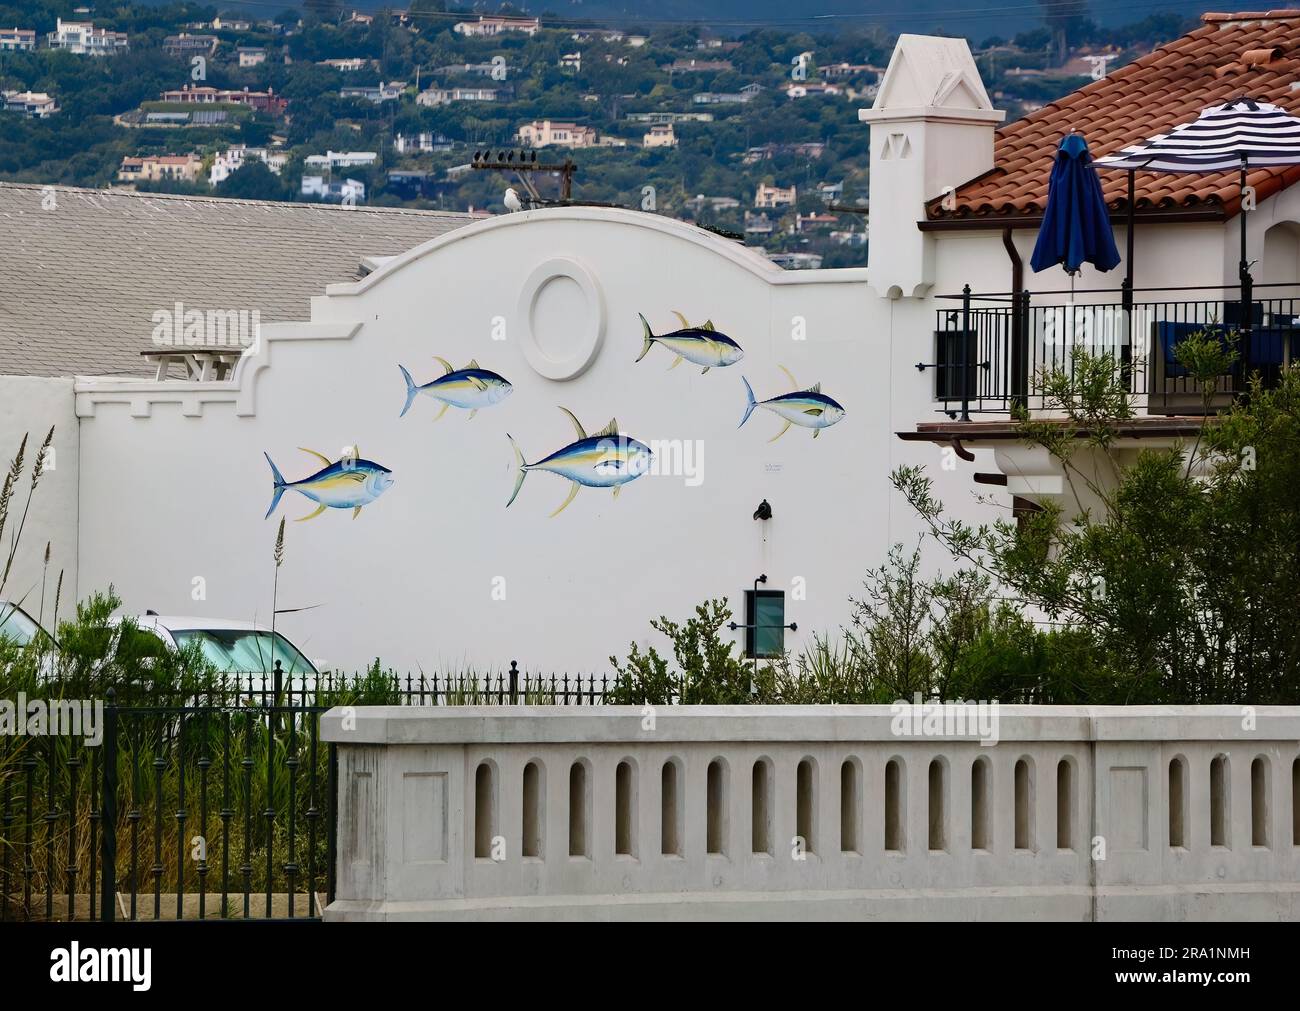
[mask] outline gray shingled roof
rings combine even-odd
[[[0,182],[0,375],[151,374],[140,352],[150,347],[153,313],[182,301],[186,309],[259,310],[262,322],[309,319],[309,297],[323,293],[327,284],[359,278],[362,258],[395,255],[473,220],[466,214],[412,210],[269,202],[43,186]],[[55,206],[42,208],[48,192]]]

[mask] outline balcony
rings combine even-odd
[[[1300,298],[1296,284],[1255,285],[1247,327],[1238,288],[1205,287],[1121,289],[975,294],[968,287],[960,294],[938,296],[944,306],[937,311],[931,360],[917,363],[918,370],[933,372],[936,410],[956,421],[994,420],[1018,407],[1044,412],[1044,376],[1058,370],[1069,374],[1079,349],[1113,358],[1116,379],[1132,394],[1132,405],[1139,415],[1171,417],[1203,414],[1202,391],[1175,358],[1179,344],[1197,331],[1219,332],[1224,343],[1236,349],[1239,360],[1217,381],[1210,400],[1211,411],[1221,410],[1246,388],[1246,377],[1258,371],[1266,387],[1276,384],[1283,368],[1300,356]]]

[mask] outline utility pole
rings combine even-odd
[[[534,200],[540,202],[540,196],[529,175],[536,173],[559,173],[561,177],[561,199],[566,202],[572,199],[572,183],[577,167],[567,155],[562,163],[546,163],[537,161],[537,151],[522,150],[496,151],[486,150],[474,151],[471,163],[472,170],[514,172]]]

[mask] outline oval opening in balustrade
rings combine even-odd
[[[754,854],[772,855],[772,793],[774,780],[771,761],[766,758],[760,758],[754,763],[752,771],[751,826],[751,849]]]
[[[522,830],[521,853],[524,858],[539,858],[543,857],[544,809],[544,775],[541,764],[537,761],[530,761],[524,768],[522,778]]]
[[[497,834],[497,807],[496,770],[492,763],[485,761],[477,766],[475,777],[475,857],[481,859],[491,859],[493,855],[493,841]]]

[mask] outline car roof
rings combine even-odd
[[[199,616],[155,615],[130,615],[141,628],[156,626],[171,632],[209,629],[216,630],[260,631],[270,633],[270,627],[258,623],[242,620],[217,617]]]

